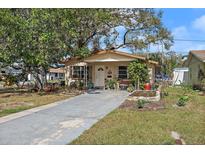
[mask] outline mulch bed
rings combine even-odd
[[[137,104],[135,103],[133,102],[135,101],[125,100],[119,107],[119,108],[124,109],[136,109],[137,108]]]
[[[139,96],[148,97],[152,97],[156,96],[156,91],[136,91],[129,96]]]
[[[164,102],[162,101],[156,102],[152,102],[145,104],[143,108],[139,108],[137,107],[137,103],[135,101],[125,100],[120,106],[119,108],[122,109],[134,110],[141,111],[148,111],[157,110],[161,110],[165,108]]]

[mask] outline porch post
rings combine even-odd
[[[87,69],[87,63],[84,67],[86,68],[84,68],[85,70],[85,84],[87,88],[87,72],[88,74]]]
[[[79,74],[80,78],[80,82],[82,78],[81,79],[82,74],[81,71],[82,69],[80,65],[80,73]]]
[[[84,73],[83,81],[84,79],[83,83],[84,82],[86,88],[86,80],[85,82],[86,78],[86,74],[85,65],[83,66],[84,70],[83,75]]]

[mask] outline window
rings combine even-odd
[[[118,77],[120,79],[127,79],[127,66],[119,66]]]
[[[62,79],[64,78],[64,74],[63,73],[59,73],[59,78]]]
[[[58,77],[58,73],[55,73],[55,77]]]
[[[60,78],[61,77],[64,77],[64,74],[63,73],[59,73]]]
[[[72,78],[84,78],[84,66],[73,66],[73,69]]]

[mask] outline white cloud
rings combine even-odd
[[[187,28],[184,26],[180,26],[175,28],[172,30],[172,35],[173,35],[175,39],[179,39],[188,38],[189,36],[189,34]]]
[[[171,49],[172,50],[176,51],[176,52],[184,54],[189,52],[189,50],[193,47],[194,47],[193,43],[192,42],[184,41],[176,41],[178,40],[174,41],[174,44]],[[178,26],[180,27],[176,27],[172,30],[172,34],[174,38],[175,39],[189,39],[191,38],[191,34],[187,28],[186,26]]]
[[[205,32],[205,15],[202,16],[194,20],[193,24],[193,28],[197,29],[203,32]]]

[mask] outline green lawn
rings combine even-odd
[[[165,89],[169,92],[169,96],[165,97],[164,100],[166,103],[165,109],[156,111],[134,111],[123,109],[117,109],[108,115],[97,123],[90,129],[86,131],[78,138],[70,144],[175,144],[174,140],[171,136],[171,131],[175,131],[180,134],[187,144],[205,144],[205,96],[198,96],[198,93],[192,91],[189,93],[190,99],[188,103],[185,107],[173,107],[173,106],[180,95],[184,91],[180,88],[169,88]]]
[[[24,110],[40,106],[56,102],[56,101],[63,100],[74,96],[77,94],[72,94],[68,92],[64,92],[46,93],[41,93],[21,91],[14,91],[10,92],[1,92],[0,95],[0,117],[4,116]]]

